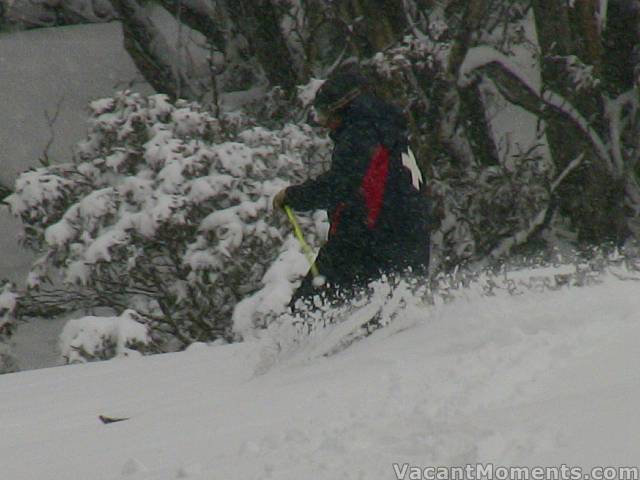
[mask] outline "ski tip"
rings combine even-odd
[[[98,417],[100,421],[104,424],[109,424],[124,421],[129,420],[129,417],[111,417],[103,415],[99,415]]]

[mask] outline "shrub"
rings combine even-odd
[[[107,307],[118,315],[131,308],[144,318],[155,347],[163,350],[183,347],[193,342],[232,338],[231,317],[234,305],[246,294],[258,289],[264,272],[275,257],[286,233],[283,217],[271,215],[270,199],[279,189],[308,175],[310,167],[321,165],[328,151],[328,141],[318,136],[310,126],[288,124],[274,131],[252,125],[248,116],[238,113],[217,119],[195,103],[170,103],[165,95],[144,96],[121,91],[115,97],[92,102],[88,136],[78,147],[72,162],[35,169],[21,174],[7,203],[24,224],[24,243],[42,252],[27,278],[27,291],[21,299],[25,312],[51,314]]]
[[[14,287],[10,282],[5,282],[0,291],[0,373],[9,373],[17,370],[17,364],[11,350],[10,346],[8,342],[16,327],[16,320],[15,313],[17,302],[17,295],[14,291]]]
[[[133,310],[127,310],[117,317],[89,316],[71,320],[66,324],[60,337],[60,349],[63,357],[67,363],[83,363],[89,360],[103,360],[115,357],[125,357],[133,355],[138,355],[151,347],[152,341],[148,329],[148,320],[141,317]]]

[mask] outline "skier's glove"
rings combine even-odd
[[[275,211],[282,210],[283,210],[286,202],[286,188],[278,192],[273,199],[273,207]]]

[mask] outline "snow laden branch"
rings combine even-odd
[[[569,101],[558,94],[549,90],[542,91],[531,82],[521,71],[520,67],[513,62],[510,58],[490,47],[480,46],[469,49],[460,69],[458,83],[463,87],[470,85],[478,75],[485,75],[492,80],[503,96],[509,101],[538,116],[546,119],[551,113],[559,115],[574,126],[591,146],[596,155],[606,166],[611,176],[616,179],[621,178],[624,173],[624,168],[617,159],[613,158],[600,135],[592,128],[588,121]]]

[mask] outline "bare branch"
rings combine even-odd
[[[39,159],[39,163],[43,166],[48,166],[51,164],[49,156],[49,151],[55,140],[55,133],[54,126],[58,119],[62,105],[64,100],[64,96],[61,96],[56,104],[56,106],[53,115],[50,115],[48,111],[45,110],[44,115],[48,127],[49,133],[49,138],[41,155]]]

